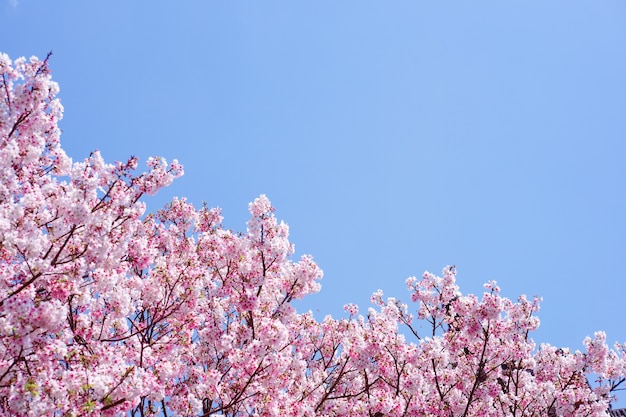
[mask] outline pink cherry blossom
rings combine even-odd
[[[12,59],[0,53],[0,406],[1,416],[431,416],[606,416],[610,402],[626,377],[626,345],[607,346],[604,332],[585,339],[585,352],[534,343],[530,333],[538,328],[539,300],[521,296],[515,301],[502,297],[496,282],[486,283],[484,295],[462,294],[456,282],[457,267],[447,265],[440,276],[429,273],[406,280],[411,302],[407,305],[378,291],[372,295],[372,305],[364,315],[355,304],[346,304],[347,317],[316,320],[311,312],[298,313],[291,303],[319,290],[322,271],[309,255],[295,259],[288,226],[276,219],[270,200],[262,194],[249,205],[250,217],[245,234],[223,229],[220,209],[197,208],[182,198],[175,198],[161,210],[149,214],[142,199],[159,191],[184,173],[182,165],[156,157],[148,159],[146,172],[136,173],[138,158],[110,164],[96,150],[82,161],[71,161],[61,147],[58,123],[63,115],[58,86],[51,78],[48,59]]]

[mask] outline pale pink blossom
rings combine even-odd
[[[406,280],[412,303],[405,304],[379,290],[372,295],[372,305],[363,316],[355,304],[346,304],[347,317],[316,320],[311,312],[298,313],[292,302],[319,291],[322,271],[309,254],[294,260],[288,225],[276,219],[270,200],[263,194],[249,205],[250,217],[245,234],[223,229],[220,209],[198,208],[178,197],[156,213],[145,213],[144,197],[155,193],[184,173],[181,164],[154,157],[147,160],[148,172],[136,173],[138,158],[110,164],[97,151],[75,163],[66,156],[59,141],[63,108],[56,96],[60,88],[51,79],[48,59],[15,59],[0,53],[0,344],[0,416],[219,416],[474,416],[603,416],[626,375],[626,345],[607,346],[604,332],[585,339],[585,353],[533,342],[530,333],[538,327],[539,300],[521,296],[515,301],[503,297],[495,282],[486,283],[484,295],[462,294],[456,282],[457,267],[445,266],[440,277],[428,272]]]

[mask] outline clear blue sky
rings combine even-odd
[[[543,296],[542,325],[534,340],[580,349],[582,338],[604,328],[610,341],[626,342],[625,301],[626,209],[626,2],[551,0],[457,2],[411,1],[244,1],[130,2],[114,1],[62,2],[3,0],[0,9],[0,50],[14,58],[55,52],[50,62],[65,109],[62,144],[75,160],[81,160],[97,147],[108,161],[155,155],[178,159],[185,165],[186,175],[149,203],[154,210],[176,195],[223,208],[226,227],[245,231],[247,203],[263,192],[276,204],[278,217],[289,223],[297,252],[312,254],[325,272],[321,293],[304,300],[298,308],[340,316],[344,302],[357,302],[364,312],[375,289],[408,301],[404,280],[427,270],[439,273],[446,264],[456,264],[462,292],[482,293],[482,282],[495,279],[511,299],[522,293]]]

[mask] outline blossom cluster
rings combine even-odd
[[[157,192],[184,172],[177,160],[170,164],[160,158],[149,158],[147,172],[136,174],[137,158],[108,165],[97,151],[81,162],[73,162],[60,147],[58,125],[63,109],[57,97],[58,85],[51,80],[48,59],[12,59],[0,53],[0,416],[377,416],[604,416],[626,373],[626,346],[608,347],[602,331],[585,340],[585,353],[546,345],[536,346],[529,334],[538,327],[539,300],[521,296],[516,302],[503,297],[495,282],[486,283],[483,296],[463,295],[456,283],[456,267],[445,267],[441,277],[429,273],[406,280],[412,304],[406,305],[377,291],[365,316],[352,304],[346,305],[347,318],[317,320],[311,312],[298,313],[291,303],[319,290],[322,271],[309,255],[295,259],[287,225],[277,220],[271,202],[263,194],[249,205],[250,219],[243,234],[224,229],[219,209],[194,207],[184,199],[175,198],[161,210],[148,214],[141,197]]]

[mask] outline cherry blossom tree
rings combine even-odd
[[[515,302],[501,296],[497,283],[489,282],[482,297],[462,294],[456,284],[456,267],[445,267],[441,277],[429,273],[406,280],[412,302],[409,306],[378,292],[371,297],[373,305],[364,316],[355,305],[345,305],[346,318],[317,320],[311,313],[297,313],[291,302],[318,291],[322,272],[309,255],[295,259],[287,225],[276,220],[271,202],[263,195],[249,205],[250,219],[243,234],[222,228],[220,210],[206,207],[196,208],[183,199],[175,199],[158,212],[148,214],[142,198],[156,192],[184,173],[181,164],[151,157],[147,171],[137,174],[137,157],[110,165],[95,151],[82,162],[73,162],[60,147],[58,123],[64,113],[49,71],[49,59],[12,59],[0,53],[0,345],[0,415],[5,416],[435,416],[604,416],[626,373],[626,345],[609,348],[603,332],[585,340],[585,353],[546,345],[536,346],[529,334],[538,327],[539,300],[521,297]]]

